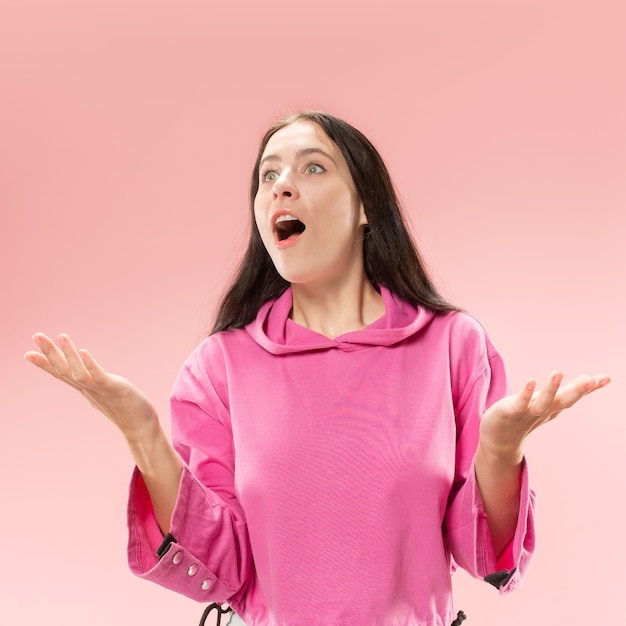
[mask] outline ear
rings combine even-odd
[[[364,207],[362,202],[359,202],[359,226],[363,226],[368,225],[368,220],[365,212]]]

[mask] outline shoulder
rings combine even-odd
[[[447,335],[448,355],[452,375],[459,380],[472,380],[493,366],[502,367],[502,358],[482,323],[469,313],[462,311],[456,311],[439,316],[436,322]]]
[[[243,329],[230,329],[217,332],[205,338],[191,353],[182,366],[187,367],[197,366],[202,363],[208,363],[221,362],[228,353],[237,351],[243,348],[245,344],[250,344],[250,339],[248,333]]]
[[[183,363],[179,371],[174,388],[174,395],[184,392],[188,393],[193,390],[197,394],[201,389],[203,394],[209,387],[220,387],[226,383],[227,376],[226,372],[230,354],[238,354],[242,341],[246,342],[247,332],[237,329],[218,332],[207,337],[195,348]]]
[[[484,326],[472,315],[464,311],[453,311],[444,313],[438,313],[431,322],[432,330],[446,338],[451,351],[457,351],[464,352],[468,350],[483,353],[488,357],[497,352]]]

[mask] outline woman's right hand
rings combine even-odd
[[[25,359],[79,391],[93,406],[107,416],[122,432],[128,441],[138,441],[158,427],[158,418],[155,408],[144,394],[125,378],[105,371],[87,350],[78,350],[68,335],[62,334],[57,337],[56,343],[43,333],[36,333],[32,338],[41,351],[30,351],[25,354]]]
[[[156,410],[144,394],[125,378],[106,372],[86,350],[78,350],[68,335],[62,334],[57,337],[56,343],[42,333],[36,333],[32,338],[42,352],[30,351],[25,354],[25,359],[79,391],[92,405],[107,416],[123,433],[150,495],[157,521],[163,533],[169,532],[171,516],[177,500],[179,483],[182,470],[180,459],[160,426]]]

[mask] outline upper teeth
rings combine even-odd
[[[278,223],[286,221],[298,221],[298,218],[297,218],[292,215],[286,214],[282,214],[284,215],[280,215],[276,220],[275,223]]]

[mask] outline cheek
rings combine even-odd
[[[259,231],[263,234],[263,228],[264,222],[263,215],[263,211],[260,204],[255,197],[253,214],[254,220]]]
[[[345,227],[350,228],[367,223],[363,206],[356,191],[344,185],[342,185],[330,191],[326,198],[326,206],[334,206],[335,210],[331,212],[335,217],[336,220],[340,220]]]
[[[349,193],[345,193],[341,199],[341,202],[335,212],[337,226],[340,222],[344,229],[352,230],[362,225],[367,223],[364,210],[359,200]]]
[[[253,217],[254,218],[254,222],[259,233],[261,241],[266,250],[271,254],[273,247],[273,234],[269,226],[268,227],[267,215],[261,204],[260,204],[255,201]]]

